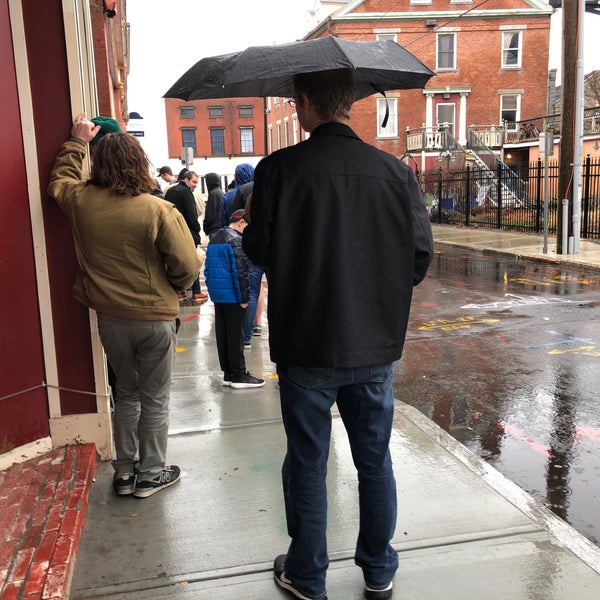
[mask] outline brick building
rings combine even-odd
[[[550,20],[553,9],[540,0],[491,0],[483,4],[470,0],[350,0],[317,25],[304,39],[311,39],[331,35],[358,40],[392,39],[413,53],[436,73],[424,90],[387,91],[387,100],[376,94],[354,104],[351,125],[363,139],[397,156],[402,156],[407,150],[407,130],[434,135],[440,123],[449,123],[449,133],[461,144],[468,145],[469,128],[500,129],[507,125],[545,113],[547,105]],[[286,136],[278,133],[288,127],[294,132],[294,109],[281,99],[269,99],[267,122],[268,152],[286,145]],[[380,127],[387,102],[391,117],[385,129]],[[439,152],[437,147],[426,156],[423,160],[435,160]],[[294,143],[294,133],[289,137],[289,143]]]

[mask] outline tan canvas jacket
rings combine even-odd
[[[150,194],[133,197],[115,196],[107,189],[85,184],[82,180],[82,167],[87,147],[73,140],[63,144],[52,171],[48,192],[57,202],[70,221],[72,229],[79,270],[73,289],[75,298],[96,311],[118,317],[139,320],[174,320],[178,313],[177,291],[187,289],[198,275],[201,263],[188,227],[178,210],[171,204]]]

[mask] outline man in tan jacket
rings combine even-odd
[[[136,138],[126,133],[111,133],[103,135],[95,147],[90,179],[83,180],[83,166],[88,143],[102,134],[101,129],[82,114],[73,123],[70,140],[63,144],[54,165],[48,190],[70,220],[79,269],[74,287],[75,298],[97,312],[99,334],[109,361],[116,374],[115,422],[114,426],[116,451],[114,484],[117,494],[147,497],[179,481],[180,467],[166,464],[171,369],[176,344],[177,292],[186,289],[198,276],[200,262],[193,239],[181,214],[174,206],[151,194],[156,184],[150,175],[148,159]]]

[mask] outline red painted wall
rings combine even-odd
[[[16,78],[7,0],[0,0],[0,79],[2,86],[0,97],[0,112],[3,122],[0,138],[0,167],[2,171],[2,195],[0,199],[0,279],[2,283],[2,298],[0,302],[0,454],[49,434],[46,390],[41,386],[45,379],[41,340],[41,328],[38,308],[32,233],[30,225],[29,202],[26,184],[25,162],[16,84]]]
[[[46,193],[50,172],[61,143],[70,136],[71,116],[69,85],[67,71],[61,0],[50,0],[41,3],[34,0],[25,0],[23,5],[35,127],[37,138],[38,163],[43,205],[57,357],[60,387],[79,392],[61,391],[61,414],[76,414],[96,412],[96,398],[88,393],[95,392],[88,309],[73,299],[71,293],[76,270],[76,263],[70,226],[66,218]]]

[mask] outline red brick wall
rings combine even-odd
[[[181,128],[195,128],[196,136],[197,156],[212,156],[210,132],[211,128],[224,128],[225,151],[223,155],[244,156],[264,155],[265,151],[264,142],[264,100],[260,98],[225,98],[223,99],[199,100],[188,102],[176,99],[165,99],[165,104],[169,158],[180,158],[182,143]],[[252,127],[254,132],[254,152],[250,154],[241,154],[239,127]],[[195,107],[195,119],[180,118],[179,107]],[[209,117],[209,107],[223,106],[223,117]],[[252,106],[252,117],[239,117],[239,107],[248,107]]]

